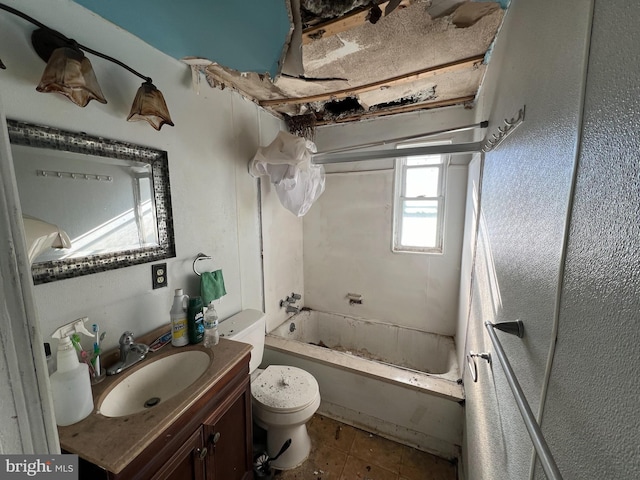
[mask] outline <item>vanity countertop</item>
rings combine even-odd
[[[94,410],[88,417],[77,423],[66,427],[58,427],[61,448],[65,451],[76,454],[90,462],[113,473],[119,473],[155,439],[244,358],[251,350],[251,345],[222,338],[212,350],[204,348],[201,344],[182,347],[174,347],[170,344],[153,353],[150,352],[145,360],[115,376],[107,376],[105,380],[92,387],[94,402]],[[213,355],[213,360],[208,368],[199,379],[179,394],[148,410],[123,417],[105,417],[98,412],[101,401],[121,379],[134,372],[156,357],[161,357],[188,350],[201,350]],[[171,378],[167,378],[166,382],[171,382]]]

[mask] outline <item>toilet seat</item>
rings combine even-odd
[[[316,379],[309,373],[297,367],[290,366],[270,365],[252,382],[251,388],[253,400],[259,404],[262,409],[276,413],[293,413],[303,410],[316,402],[319,396],[319,388]]]

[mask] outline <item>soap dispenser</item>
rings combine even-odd
[[[89,318],[83,317],[60,327],[51,336],[59,340],[57,354],[57,370],[50,377],[56,422],[60,426],[67,426],[78,422],[86,417],[92,412],[94,407],[88,367],[85,363],[79,362],[77,354],[70,337],[74,334],[82,334],[92,337],[93,335],[85,328],[84,323]]]

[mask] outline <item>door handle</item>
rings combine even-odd
[[[211,445],[215,446],[215,445],[219,440],[221,435],[220,432],[218,432],[210,434],[208,441]]]
[[[208,452],[207,448],[205,447],[201,448],[196,448],[196,450],[195,451],[198,456],[200,460],[204,460]]]

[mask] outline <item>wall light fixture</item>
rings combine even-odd
[[[107,104],[89,60],[83,53],[86,52],[115,63],[144,80],[136,95],[127,121],[146,121],[159,131],[164,124],[174,126],[162,93],[152,84],[152,79],[141,74],[119,60],[82,45],[12,7],[0,3],[0,9],[16,15],[38,27],[31,35],[32,44],[38,56],[47,63],[40,82],[35,89],[40,92],[53,92],[62,94],[78,106],[84,107],[92,100]],[[7,68],[0,59],[0,69]]]

